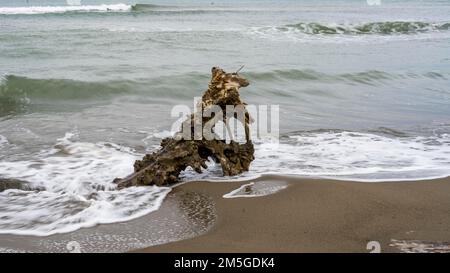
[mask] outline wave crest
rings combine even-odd
[[[134,11],[138,12],[151,11],[160,8],[167,8],[172,6],[157,5],[153,4],[135,4],[131,6],[131,10]]]
[[[100,101],[106,101],[120,95],[136,95],[146,97],[150,94],[153,100],[169,98],[172,102],[174,98],[183,99],[189,99],[193,96],[200,94],[204,83],[208,81],[209,74],[189,72],[170,76],[160,76],[153,78],[138,80],[84,81],[65,79],[36,79],[13,75],[7,75],[0,82],[0,115],[25,112],[31,105],[43,105],[67,103],[96,103]],[[352,85],[378,85],[390,81],[423,78],[433,80],[448,80],[448,73],[426,72],[421,74],[413,73],[396,73],[374,70],[351,73],[337,74],[329,74],[309,69],[276,69],[267,71],[251,71],[243,73],[250,81],[259,82],[300,81],[308,81],[328,83],[342,83]]]
[[[121,93],[125,93],[130,90],[129,82],[125,81],[121,82],[114,81],[108,82],[87,82],[65,79],[33,79],[25,77],[12,75],[6,75],[0,83],[0,115],[20,112],[24,111],[31,102],[41,103],[47,103],[51,101],[85,100],[100,97],[104,99]]]
[[[25,15],[40,14],[55,13],[78,12],[124,12],[132,10],[132,6],[130,5],[119,3],[121,4],[115,4],[107,5],[109,4],[93,5],[67,6],[41,6],[19,7],[0,7],[0,14],[7,15],[17,15],[21,14]]]
[[[280,31],[293,31],[313,35],[321,34],[322,35],[357,35],[380,34],[384,35],[399,34],[412,34],[435,31],[446,31],[450,29],[450,22],[440,23],[398,21],[388,21],[386,22],[375,22],[360,24],[324,24],[312,22],[313,23],[306,23],[302,22],[295,24],[291,24],[276,28]]]

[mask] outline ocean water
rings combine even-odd
[[[450,176],[450,1],[381,1],[381,5],[368,5],[377,1],[354,0],[342,1],[246,0],[132,1],[118,0],[78,1],[0,0],[0,178],[20,178],[46,190],[39,192],[11,190],[0,193],[0,233],[43,236],[101,224],[131,220],[158,209],[170,188],[161,187],[133,188],[117,191],[111,180],[131,173],[133,161],[157,148],[162,137],[166,136],[176,118],[169,115],[173,106],[179,104],[193,106],[193,97],[201,95],[208,85],[210,68],[217,65],[231,72],[245,64],[241,73],[252,83],[241,92],[244,101],[253,104],[280,105],[280,144],[262,139],[256,141],[256,160],[252,163],[250,172],[228,180],[244,179],[264,174],[278,174],[358,180],[367,182],[423,179]],[[212,165],[201,175],[186,171],[182,179],[224,180],[217,166]]]

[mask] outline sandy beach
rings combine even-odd
[[[260,197],[226,199],[221,196],[249,182],[229,183],[191,182],[176,187],[171,194],[183,192],[193,192],[210,196],[215,203],[217,216],[216,224],[205,234],[191,239],[135,250],[139,252],[370,252],[366,248],[368,241],[379,241],[382,252],[396,252],[423,249],[430,251],[449,251],[450,231],[450,178],[423,181],[374,183],[291,178],[287,177],[266,176],[252,182],[277,181],[288,183],[289,187],[274,194]],[[391,245],[397,241],[397,246]]]

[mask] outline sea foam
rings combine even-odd
[[[116,177],[123,177],[132,172],[133,161],[143,156],[131,149],[112,143],[91,143],[77,141],[77,133],[68,133],[62,138],[58,139],[53,148],[44,150],[24,161],[0,162],[0,172],[4,177],[24,180],[46,190],[37,192],[10,190],[0,193],[0,233],[6,233],[26,235],[47,235],[66,232],[103,223],[110,223],[130,220],[144,215],[159,208],[170,188],[166,187],[134,187],[118,190],[112,180]],[[414,137],[405,135],[400,136],[344,131],[313,131],[293,133],[282,136],[280,142],[255,141],[255,161],[251,163],[250,171],[238,177],[223,177],[219,166],[212,161],[208,162],[208,169],[201,174],[188,170],[182,173],[182,180],[234,181],[245,180],[267,174],[293,175],[303,177],[321,177],[371,182],[382,181],[403,181],[450,176],[450,134]],[[244,186],[223,197],[262,196],[283,189],[286,185],[258,183]]]
[[[302,22],[295,24],[291,24],[280,26],[271,26],[251,27],[247,32],[250,36],[277,41],[302,42],[313,43],[317,42],[334,43],[356,42],[361,43],[384,43],[390,41],[394,41],[449,38],[450,22],[395,21],[386,21],[383,22],[349,23],[345,24],[332,22],[325,23],[311,22]]]
[[[10,15],[19,14],[39,14],[54,13],[77,12],[119,12],[130,11],[132,7],[131,5],[121,4],[102,4],[100,5],[90,5],[68,6],[41,6],[19,7],[0,7],[0,14]]]
[[[259,197],[268,195],[273,194],[284,189],[288,187],[288,185],[286,182],[276,181],[261,181],[256,183],[252,182],[248,184],[245,184],[238,188],[224,195],[223,194],[223,198],[229,198],[250,197]]]
[[[53,234],[73,231],[83,227],[89,227],[99,224],[126,221],[139,217],[158,209],[170,188],[162,187],[134,187],[116,191],[116,185],[112,183],[114,178],[125,176],[133,171],[132,166],[135,159],[140,157],[131,150],[111,143],[90,143],[73,141],[77,134],[67,133],[63,138],[59,139],[52,149],[43,151],[26,161],[10,162],[0,162],[0,172],[3,177],[19,179],[29,181],[33,185],[46,188],[42,191],[30,191],[10,190],[0,193],[0,233],[44,236]]]
[[[9,143],[6,137],[1,135],[0,136],[0,148],[3,146],[7,145]]]
[[[450,135],[446,134],[424,137],[407,137],[386,136],[369,133],[342,131],[320,131],[316,132],[303,132],[282,137],[280,142],[263,141],[255,143],[255,159],[250,166],[250,171],[238,177],[228,178],[242,180],[251,179],[266,174],[278,174],[311,177],[321,177],[337,179],[348,179],[359,181],[375,182],[380,181],[403,181],[446,177],[450,175]],[[199,180],[228,181],[222,176],[219,168],[210,162],[211,167],[203,174],[197,174],[192,171],[186,171],[183,175],[186,180]]]

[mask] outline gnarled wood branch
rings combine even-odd
[[[201,128],[209,121],[216,117],[206,117],[199,113],[195,113],[183,123],[183,128],[190,128],[189,137],[186,138],[186,132],[180,131],[172,138],[166,138],[162,140],[160,149],[153,153],[145,155],[142,160],[137,160],[134,165],[134,173],[123,179],[118,178],[113,181],[118,184],[118,188],[143,185],[169,185],[179,181],[179,174],[188,167],[200,173],[207,168],[206,162],[211,158],[222,167],[223,175],[228,176],[237,175],[249,170],[250,163],[254,160],[254,147],[250,138],[249,125],[251,119],[245,108],[245,103],[239,98],[239,88],[248,86],[249,82],[237,73],[227,73],[219,68],[213,67],[211,80],[208,89],[204,94],[198,108],[202,111],[217,105],[225,114],[227,105],[243,107],[245,111],[243,123],[245,128],[246,142],[241,144],[233,140],[228,143],[224,140],[216,139],[208,140],[202,135],[198,136],[194,134],[197,120],[196,114],[200,114]],[[228,118],[224,114],[223,121],[228,126]]]

